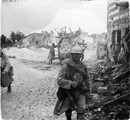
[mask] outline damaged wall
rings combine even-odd
[[[108,4],[107,21],[107,27],[108,31],[107,33],[108,45],[109,53],[109,57],[112,61],[112,58],[115,62],[116,63],[120,61],[124,62],[128,62],[129,61],[130,41],[129,39],[130,35],[129,28],[130,24],[129,19],[130,19],[129,12],[130,11],[129,2],[127,1],[122,2],[118,0],[116,2],[114,1],[109,1]],[[120,57],[121,58],[123,58],[123,56],[127,57],[123,60],[119,60],[119,55],[123,50],[124,52],[124,56],[122,53],[122,57]]]

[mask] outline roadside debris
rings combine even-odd
[[[129,91],[130,83],[130,74],[129,65],[127,64],[121,64],[113,65],[109,63],[104,63],[106,64],[100,62],[95,69],[95,71],[91,73],[91,78],[93,81],[92,91],[91,96],[91,102],[88,107],[88,111],[91,111],[91,113],[93,117],[91,117],[91,120],[122,120],[127,119],[129,118],[130,110],[130,95]]]

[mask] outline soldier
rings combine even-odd
[[[59,115],[65,112],[67,120],[71,120],[72,111],[75,110],[77,111],[77,120],[85,120],[84,115],[84,114],[86,107],[86,98],[87,100],[86,93],[88,93],[90,91],[89,78],[86,65],[84,64],[86,63],[81,62],[82,54],[82,48],[75,46],[71,49],[71,56],[69,60],[64,63],[64,64],[59,72],[57,79],[57,82],[59,86],[58,93],[57,91],[58,100],[54,109],[54,113],[55,115]]]
[[[53,42],[51,48],[50,46],[49,56],[48,54],[49,64],[52,64],[52,62],[55,58],[55,49],[54,48],[56,47],[54,43]]]
[[[2,71],[1,75],[1,86],[4,87],[8,87],[7,92],[10,93],[11,91],[11,85],[13,80],[12,75],[14,74],[10,72],[12,72],[11,68],[12,70],[12,67],[8,58],[5,53],[4,54],[1,48],[0,52],[1,62],[1,73]],[[2,82],[2,80],[6,80],[4,79],[7,79],[5,83],[4,81]],[[4,85],[2,84],[4,82]]]
[[[84,52],[87,47],[88,46],[84,46],[83,48],[82,46],[82,54],[81,61],[83,61],[84,57]]]

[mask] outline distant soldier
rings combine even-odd
[[[52,62],[55,58],[55,49],[54,48],[56,47],[54,43],[53,42],[51,47],[50,45],[50,49],[48,57],[49,60],[49,64],[52,64]]]
[[[126,59],[125,55],[124,44],[121,44],[121,48],[120,52],[118,56],[118,62],[121,63],[126,63]]]
[[[13,73],[13,69],[8,58],[5,54],[5,52],[4,54],[1,48],[0,52],[1,62],[1,86],[4,87],[8,87],[7,92],[11,92],[11,86],[13,79],[12,77]]]
[[[118,56],[120,51],[120,47],[119,44],[115,44],[117,45],[112,45],[110,46],[111,52],[111,54],[116,65],[118,62]]]
[[[81,62],[84,58],[84,52],[87,47],[88,46],[84,46],[83,48],[82,46],[82,53]]]
[[[116,59],[115,52],[115,46],[113,45],[110,46],[111,51],[109,52],[111,52],[112,60],[113,61],[116,63]]]
[[[85,64],[81,61],[82,53],[82,48],[77,46],[74,46],[71,50],[71,55],[69,60],[64,63],[60,71],[59,72],[57,79],[57,82],[59,86],[58,93],[57,91],[58,100],[55,107],[54,112],[55,115],[59,115],[65,112],[66,118],[67,120],[71,120],[72,111],[75,110],[77,111],[77,120],[85,120],[85,118],[84,113],[87,106],[86,103],[86,95],[90,90],[89,78],[87,68]]]

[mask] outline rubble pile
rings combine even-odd
[[[62,38],[62,39],[59,44],[60,44],[60,55],[62,60],[69,57],[70,51],[72,47],[72,40],[67,38],[66,40],[66,38]]]
[[[59,33],[58,31],[58,36],[56,37],[60,40],[58,42],[59,48],[58,48],[60,52],[60,58],[63,60],[69,57],[70,51],[74,44],[75,45],[77,41],[77,40],[81,33],[80,27],[77,31],[72,32],[71,28],[69,28],[69,31],[71,32],[67,32],[67,28],[65,26],[64,29],[63,27]]]
[[[91,111],[92,115],[91,120],[113,120],[124,120],[129,118],[130,110],[130,95],[129,91],[130,83],[130,74],[129,65],[127,64],[123,64],[113,65],[109,63],[101,64],[101,62],[92,74],[93,83],[92,90],[92,95],[91,104],[89,104],[89,111]]]

